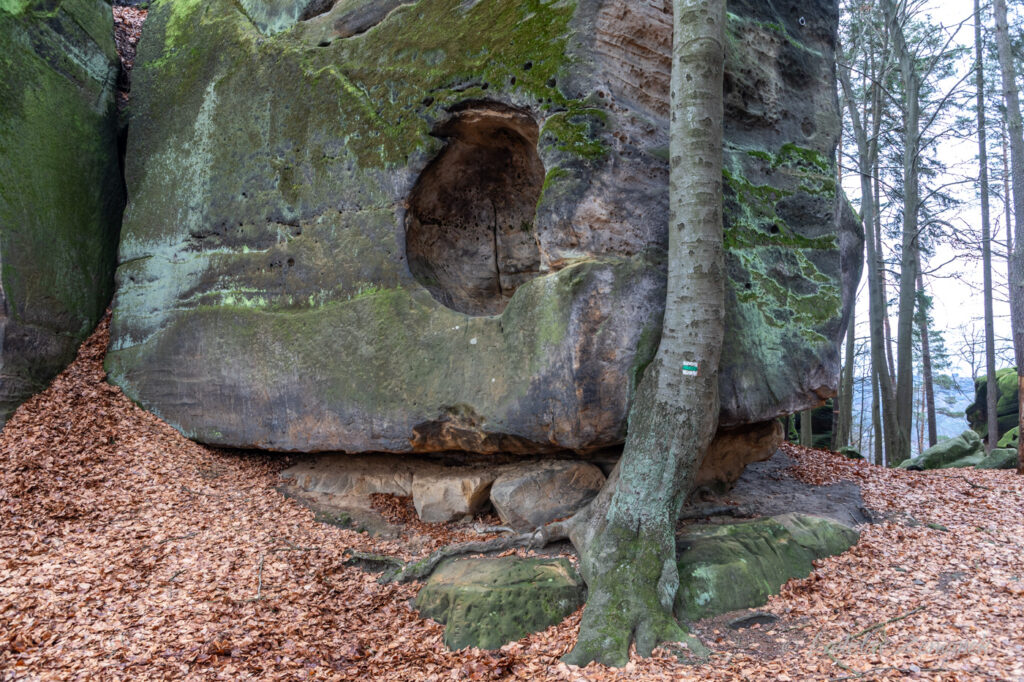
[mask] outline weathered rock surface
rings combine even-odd
[[[508,468],[495,480],[490,492],[490,498],[495,510],[504,524],[521,531],[533,530],[553,520],[569,516],[587,503],[599,492],[605,481],[605,476],[597,466],[586,462],[572,461],[552,461],[539,463],[526,463]]]
[[[306,458],[280,473],[286,481],[293,482],[297,491],[307,495],[313,495],[316,502],[342,509],[370,509],[372,494],[380,493],[406,497],[412,495],[414,477],[419,472],[434,472],[437,466],[430,463],[409,461],[386,455],[368,455],[341,457],[329,456]]]
[[[768,517],[795,512],[808,515],[831,519],[841,524],[852,527],[872,521],[872,515],[867,509],[859,485],[851,481],[842,481],[829,485],[817,486],[798,479],[791,472],[797,462],[780,450],[767,460],[750,464],[726,495],[704,499],[700,504],[714,506],[737,505],[750,515]]]
[[[417,596],[415,604],[421,615],[446,624],[444,642],[450,649],[460,649],[471,646],[487,649],[497,649],[507,643],[560,622],[583,604],[585,596],[585,584],[567,559],[525,559],[514,556],[494,559],[463,559],[446,561],[433,573]]]
[[[1004,434],[1002,438],[998,441],[997,446],[1000,448],[1017,448],[1019,443],[1019,425]]]
[[[1006,368],[996,371],[996,385],[998,392],[996,411],[999,430],[997,444],[1002,448],[1001,438],[1010,431],[1018,426],[1019,414],[1019,397],[1018,380],[1015,368]],[[987,400],[988,380],[987,375],[977,379],[975,384],[976,392],[975,401],[965,409],[969,425],[983,438],[987,440],[987,420],[985,412]]]
[[[982,458],[975,466],[975,468],[982,469],[1016,469],[1018,465],[1018,453],[1016,449],[1006,448],[995,448],[987,455]]]
[[[150,11],[133,78],[134,117],[126,167],[130,186],[108,370],[127,394],[195,439],[213,444],[295,451],[512,452],[588,451],[623,441],[630,396],[658,341],[664,300],[667,227],[667,117],[671,3],[667,0],[538,3],[526,0],[355,0],[339,2],[161,2]],[[834,0],[786,3],[740,0],[730,3],[726,101],[727,339],[720,372],[722,429],[764,422],[821,401],[834,391],[845,312],[860,266],[861,231],[834,182],[838,116],[832,64],[838,13]]]
[[[119,65],[113,41],[113,23],[110,3],[99,0],[7,0],[0,3],[0,265],[0,428],[21,402],[42,389],[74,356],[77,346],[94,327],[110,299],[124,191],[120,173],[117,142],[118,124],[114,97]]]
[[[720,429],[715,439],[709,447],[704,460],[695,480],[695,488],[705,488],[715,491],[722,491],[734,484],[749,464],[766,460],[774,454],[783,440],[784,428],[777,419],[746,426]]]
[[[973,466],[979,463],[985,457],[984,446],[980,436],[974,430],[966,430],[959,436],[941,441],[926,450],[919,456],[900,463],[899,468],[925,470],[931,469]]]
[[[806,577],[813,571],[812,560],[844,552],[857,542],[860,533],[846,526],[824,518],[799,514],[777,516],[732,524],[693,526],[679,540],[678,562],[680,583],[675,602],[675,613],[678,618],[694,620],[727,612],[761,605],[789,579]]]
[[[466,516],[476,514],[488,505],[491,486],[498,474],[492,469],[453,467],[440,470],[435,473],[420,473],[414,478],[412,488],[413,503],[420,520],[427,522],[447,522],[461,519]]]

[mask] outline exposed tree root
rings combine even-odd
[[[532,532],[486,540],[461,543],[440,548],[426,558],[408,564],[399,570],[387,572],[380,578],[381,582],[397,582],[401,583],[424,579],[429,576],[442,561],[449,558],[474,554],[485,554],[520,548],[541,548],[553,542],[568,539],[567,521],[550,523]]]

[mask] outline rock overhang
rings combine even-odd
[[[394,6],[380,22],[352,37],[323,40],[322,27],[339,7],[269,38],[234,7],[157,6],[147,28],[136,85],[140,117],[152,119],[133,138],[128,154],[132,202],[124,240],[109,370],[126,392],[192,436],[211,443],[299,450],[584,450],[622,441],[630,391],[656,347],[663,299],[667,172],[665,48],[665,16],[623,3],[422,1]],[[841,202],[829,185],[837,119],[834,92],[807,79],[801,102],[778,102],[785,90],[776,72],[770,88],[754,102],[733,97],[761,127],[737,117],[727,128],[726,178],[731,330],[722,377],[723,425],[761,422],[814,403],[833,390],[842,310],[860,254],[856,225],[835,226]],[[418,278],[408,240],[417,182],[452,149],[454,127],[472,110],[513,111],[533,122],[512,127],[535,153],[543,174],[528,241],[527,277],[499,309],[454,311]],[[799,21],[732,15],[730,35],[764,37],[757,60],[730,53],[734,83],[766,78],[795,38],[788,34]],[[633,89],[624,53],[629,23],[647,29],[651,82]],[[831,76],[829,34],[816,29],[802,59],[818,78]],[[183,95],[179,111],[166,109],[174,92]]]

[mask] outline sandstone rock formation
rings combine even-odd
[[[77,346],[93,328],[111,298],[118,232],[124,200],[117,145],[118,121],[114,97],[119,65],[113,41],[113,24],[110,3],[99,0],[8,0],[0,3],[0,261],[0,427],[23,400],[42,389],[74,356]]]
[[[924,451],[917,457],[902,462],[898,466],[905,469],[920,470],[973,466],[981,462],[986,456],[983,442],[976,432],[972,430],[967,430],[957,437],[942,440]]]
[[[1013,429],[1018,427],[1019,411],[1019,395],[1016,368],[1004,368],[996,372],[996,387],[998,394],[996,410],[999,432],[996,442],[1001,448],[1004,444],[1002,438]],[[983,438],[987,440],[987,425],[985,412],[988,386],[988,376],[982,376],[976,380],[975,385],[976,392],[975,401],[966,408],[966,414],[969,425]]]
[[[451,650],[472,646],[487,649],[497,649],[507,643],[560,622],[583,604],[587,588],[576,570],[566,558],[545,559],[510,556],[496,559],[459,559],[446,561],[432,574],[417,596],[415,604],[421,615],[446,624],[444,642]]]
[[[735,610],[760,606],[789,579],[807,577],[814,569],[813,560],[844,552],[859,540],[859,532],[829,519],[804,514],[790,513],[740,523],[721,525],[694,525],[681,537],[678,557],[680,584],[675,601],[675,614],[679,619],[694,620]]]
[[[491,489],[491,501],[502,522],[516,530],[529,531],[542,526],[551,521],[570,516],[597,495],[605,482],[605,476],[597,466],[586,462],[562,461],[554,461],[538,464],[528,464],[510,467],[495,480]]]
[[[545,4],[527,0],[245,0],[160,3],[150,13],[133,78],[134,117],[127,162],[130,196],[123,238],[108,370],[127,394],[195,439],[213,444],[274,450],[519,453],[592,450],[623,441],[630,395],[658,343],[664,299],[667,214],[667,111],[671,5],[668,0],[583,0]],[[731,1],[726,89],[726,233],[729,281],[727,335],[721,371],[721,428],[773,429],[774,417],[819,403],[834,392],[846,302],[859,275],[861,233],[834,180],[838,118],[833,69],[837,8],[833,0],[789,2]],[[751,459],[771,454],[746,448]]]

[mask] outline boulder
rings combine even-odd
[[[418,593],[414,605],[421,615],[445,624],[444,642],[451,649],[470,647],[494,649],[560,622],[584,604],[586,589],[584,583],[570,562],[566,558],[546,559],[527,559],[512,556],[494,559],[465,559],[449,560],[441,564]]]
[[[996,447],[1003,448],[1017,448],[1019,444],[1019,426],[1017,426],[1006,432],[998,442]]]
[[[114,95],[120,64],[114,47],[111,5],[101,0],[15,0],[0,3],[0,167],[0,428],[22,401],[41,390],[73,358],[80,342],[92,331],[110,300],[124,192],[118,154],[118,117]]]
[[[675,601],[675,614],[679,619],[694,620],[740,609],[750,608],[762,605],[790,579],[807,577],[813,570],[812,562],[816,559],[844,552],[857,542],[859,533],[849,527],[821,517],[791,513],[732,524],[691,526],[678,541],[677,558],[680,582]]]
[[[1018,379],[1015,368],[1005,368],[996,371],[996,385],[998,392],[998,396],[996,408],[1000,438],[1018,425],[1019,415],[1019,398]],[[984,376],[975,380],[975,401],[965,410],[969,425],[984,439],[987,439],[987,419],[985,414],[987,401],[988,377]]]
[[[849,459],[863,460],[865,458],[855,446],[842,446],[836,451],[840,454]]]
[[[488,504],[490,489],[497,475],[496,470],[470,467],[447,467],[431,472],[420,472],[413,478],[412,489],[413,504],[421,521],[428,522],[448,522],[462,519],[482,511]]]
[[[305,458],[281,472],[281,477],[298,492],[320,504],[345,510],[371,508],[371,495],[378,493],[407,497],[412,495],[414,477],[419,474],[436,472],[437,464],[398,458],[386,455],[334,456],[327,455]]]
[[[528,531],[539,527],[550,521],[569,516],[596,496],[605,482],[605,476],[598,467],[586,461],[556,461],[529,463],[512,466],[501,473],[494,482],[490,492],[490,498],[495,510],[504,524],[521,531]]]
[[[978,469],[1016,469],[1018,465],[1018,451],[1014,448],[995,448],[986,456],[973,466]]]
[[[974,430],[966,430],[959,436],[939,441],[936,445],[929,448],[916,458],[909,459],[899,464],[899,468],[930,469],[944,468],[948,465],[961,466],[972,466],[980,462],[979,454],[984,458],[984,445],[979,435]]]
[[[125,168],[131,192],[121,249],[108,372],[126,394],[196,440],[216,445],[286,451],[539,453],[594,450],[623,442],[632,392],[657,347],[664,304],[668,209],[668,79],[671,37],[670,0],[536,3],[532,0],[362,0],[323,5],[308,0],[160,2],[150,12],[133,74],[133,127]],[[739,0],[730,4],[725,127],[725,238],[727,249],[727,329],[720,379],[722,429],[757,424],[818,403],[835,390],[839,343],[861,264],[861,229],[834,181],[839,118],[832,70],[838,14],[835,3],[805,0],[782,12],[769,3]]]

